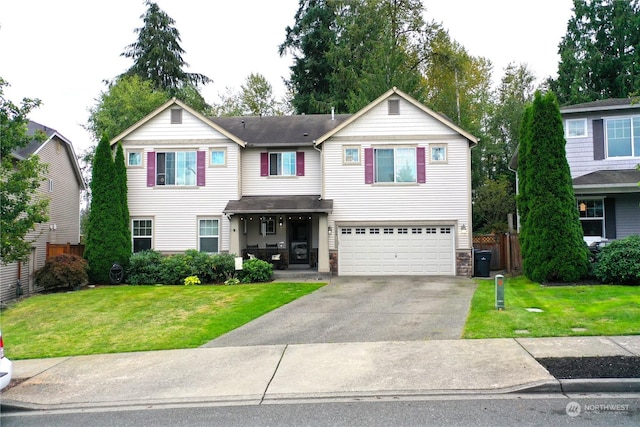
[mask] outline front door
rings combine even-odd
[[[310,228],[310,220],[307,219],[303,220],[289,220],[289,264],[309,264]]]

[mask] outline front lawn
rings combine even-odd
[[[322,287],[325,283],[270,283],[232,286],[125,286],[101,287],[74,292],[37,295],[21,301],[0,313],[0,322],[8,358],[19,359],[185,348],[197,347],[264,314]]]
[[[532,282],[523,277],[505,279],[505,311],[495,310],[495,295],[494,280],[478,280],[479,285],[473,298],[463,337],[474,338],[531,337],[617,335],[629,335],[640,334],[640,287],[603,285],[557,286],[544,286]],[[543,311],[527,311],[527,309],[538,309]]]

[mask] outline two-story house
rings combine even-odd
[[[31,293],[37,291],[33,278],[33,273],[45,264],[47,244],[69,244],[77,245],[80,241],[80,201],[81,193],[86,187],[72,143],[56,130],[29,120],[27,131],[30,136],[39,131],[46,135],[44,142],[34,139],[26,146],[14,152],[13,156],[19,161],[33,155],[39,156],[40,162],[48,165],[46,179],[40,184],[39,197],[49,198],[49,223],[36,224],[36,229],[27,234],[26,238],[34,241],[29,259],[24,262],[0,265],[0,300],[5,301],[16,297],[16,285],[19,281],[23,293]]]
[[[570,167],[577,204],[586,241],[590,243],[607,239],[617,239],[640,233],[640,171],[635,168],[640,162],[640,103],[631,99],[609,99],[563,107],[560,110],[564,122],[567,159]]]
[[[394,87],[354,115],[307,115],[268,117],[204,117],[178,100],[170,101],[112,140],[112,146],[121,141],[125,152],[128,175],[128,196],[134,252],[151,248],[165,253],[176,253],[192,248],[213,253],[251,254],[278,253],[284,266],[300,266],[343,275],[472,275],[471,221],[471,148],[477,143],[476,138]]]

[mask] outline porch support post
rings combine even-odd
[[[230,217],[229,242],[229,253],[241,256],[242,254],[240,246],[240,218],[237,214]]]
[[[328,235],[328,215],[326,213],[319,215],[318,228],[318,273],[326,273],[330,272],[329,258]]]

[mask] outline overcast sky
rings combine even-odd
[[[5,90],[5,97],[17,104],[23,97],[40,98],[44,104],[31,113],[30,119],[57,130],[74,144],[78,154],[92,144],[90,136],[81,126],[87,122],[88,110],[105,87],[103,81],[112,79],[130,67],[132,60],[119,56],[136,38],[135,29],[143,25],[140,17],[146,9],[142,0],[6,0],[0,9],[0,45],[2,49],[0,74],[11,86]],[[277,47],[284,41],[286,27],[293,24],[299,0],[157,0],[158,6],[176,21],[189,71],[205,74],[215,81],[201,90],[208,103],[217,102],[217,95],[229,87],[237,90],[250,73],[261,73],[270,82],[278,96],[284,93],[283,79],[289,78],[290,56],[280,58]],[[494,64],[494,81],[499,81],[504,69],[510,62],[527,63],[539,79],[556,74],[558,61],[557,48],[572,12],[572,0],[424,0],[427,20],[440,22],[471,55],[487,57]]]

